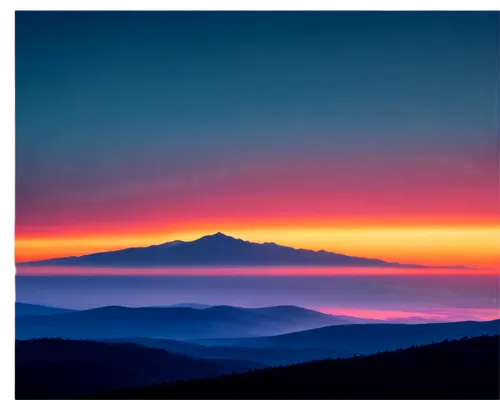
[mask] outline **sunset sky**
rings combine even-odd
[[[220,231],[253,242],[274,242],[295,247],[430,265],[469,265],[494,269],[500,267],[498,123],[499,22],[497,13],[117,13],[16,13],[16,258],[18,262],[160,243],[177,239],[190,240]]]

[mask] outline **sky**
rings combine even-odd
[[[175,239],[190,240],[219,231],[243,239],[387,260],[430,265],[468,265],[492,269],[499,268],[499,22],[498,13],[440,12],[303,12],[16,12],[16,262],[163,243]]]

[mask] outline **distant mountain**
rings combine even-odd
[[[115,306],[52,315],[16,318],[16,339],[28,339],[38,337],[61,337],[75,339],[86,339],[140,337],[183,339],[242,337],[273,335],[307,329],[347,323],[344,319],[315,311],[293,306],[283,306],[251,309],[227,306],[215,306],[204,309],[161,307],[132,308]]]
[[[176,241],[158,245],[140,248],[129,248],[121,250],[98,253],[75,257],[69,257],[20,263],[16,266],[164,266],[172,265],[179,266],[201,266],[206,265],[227,266],[250,265],[257,266],[261,265],[286,266],[312,265],[335,266],[392,266],[400,264],[385,262],[384,260],[355,257],[323,251],[302,250],[278,245],[274,243],[257,244],[228,236],[221,233],[206,236],[191,242]]]
[[[204,309],[208,308],[213,307],[213,305],[209,305],[196,303],[178,303],[180,304],[175,304],[167,306],[162,306],[164,307],[177,308],[181,308],[185,307],[199,309]]]
[[[135,343],[144,346],[163,349],[176,353],[183,354],[198,358],[217,359],[230,359],[247,360],[271,366],[287,365],[297,363],[328,358],[329,357],[348,357],[352,356],[352,352],[348,350],[336,349],[306,348],[308,349],[282,348],[257,348],[221,346],[207,346],[186,342],[169,339],[135,338],[121,338],[117,339],[102,339],[102,341],[120,343]]]
[[[316,361],[287,367],[273,368],[210,379],[195,380],[120,391],[96,394],[94,398],[103,399],[181,399],[319,399],[498,399],[500,383],[499,358],[499,335],[451,341],[401,350],[345,359]]]
[[[41,315],[52,315],[65,313],[70,312],[75,310],[60,308],[31,304],[16,302],[15,305],[15,317],[21,317]]]
[[[259,364],[247,361],[215,360],[203,360],[129,343],[103,343],[55,339],[36,339],[27,341],[16,341],[15,360],[16,398],[65,398],[77,396],[83,396],[103,390],[120,389],[165,382],[181,379],[190,379],[215,376],[237,372],[242,372],[263,367]]]
[[[341,349],[346,352],[361,354],[367,354],[379,351],[392,350],[408,347],[414,345],[421,345],[444,340],[459,339],[466,336],[471,337],[485,335],[498,335],[500,331],[500,320],[480,322],[473,321],[442,323],[416,324],[372,324],[331,326],[281,335],[253,338],[231,339],[216,339],[200,340],[197,344],[233,346],[256,348],[290,348],[299,349],[316,348],[336,350]]]
[[[302,312],[302,316],[311,315],[317,315],[316,311],[292,305],[286,305],[272,306],[256,308],[236,306],[220,305],[218,306],[231,307],[244,310],[246,309],[269,316],[282,316],[288,312],[290,316],[297,318]],[[322,313],[328,315],[330,315],[335,318],[338,323],[346,324],[383,323],[383,320],[354,317],[346,315],[339,315]],[[167,307],[180,308],[185,307],[199,309],[204,309],[216,306],[196,303],[179,303],[174,305],[164,306],[157,306],[160,307]],[[434,322],[429,320],[425,322]]]

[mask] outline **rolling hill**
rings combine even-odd
[[[262,365],[248,361],[198,359],[161,350],[129,343],[101,343],[81,340],[45,339],[35,339],[26,341],[16,341],[15,358],[16,398],[64,398],[94,393],[98,391],[140,386],[182,379],[191,379],[203,377],[210,377],[237,372],[241,372],[263,367]]]
[[[397,399],[499,399],[499,335],[450,341],[407,349],[345,359],[317,361],[296,365],[266,369],[216,378],[177,382],[141,388],[96,394],[93,398],[108,399],[165,399],[170,398],[201,399],[229,398],[234,399],[252,398],[269,399],[380,399],[384,398]]]
[[[359,324],[332,326],[280,335],[264,337],[233,339],[210,339],[197,341],[198,344],[232,346],[256,348],[290,348],[299,349],[316,348],[336,350],[341,349],[346,352],[362,354],[408,347],[414,345],[422,345],[444,340],[459,339],[466,336],[496,335],[500,334],[500,320],[480,322],[472,321],[443,323],[415,324]]]
[[[50,315],[60,314],[75,311],[71,309],[58,308],[54,307],[30,304],[19,302],[15,302],[15,317],[37,316]]]
[[[230,359],[247,360],[271,366],[287,365],[291,364],[323,359],[331,357],[350,357],[353,353],[348,350],[336,349],[306,348],[308,349],[285,348],[254,348],[231,346],[207,346],[186,342],[168,339],[136,338],[124,338],[122,339],[102,339],[102,341],[118,343],[130,342],[149,347],[164,349],[176,353],[183,354],[197,358],[218,359]]]
[[[75,257],[68,257],[36,261],[17,263],[17,266],[156,266],[166,266],[170,265],[181,266],[200,266],[207,265],[226,266],[249,265],[257,266],[262,265],[271,265],[275,266],[284,265],[291,266],[295,265],[352,266],[393,266],[398,264],[376,259],[360,258],[330,252],[296,249],[271,243],[258,244],[231,237],[220,233],[206,236],[190,242],[177,241],[141,248],[129,248],[121,250],[97,253]]]
[[[427,344],[444,340],[457,339],[467,336],[469,337],[500,334],[499,321],[426,324],[417,325],[385,324],[331,326],[312,330],[296,332],[289,334],[266,337],[231,339],[210,339],[187,342],[172,340],[145,338],[107,339],[116,342],[133,342],[141,345],[159,348],[200,358],[229,359],[241,359],[250,360],[272,366],[298,363],[327,358],[346,358],[358,354],[369,354],[374,352]]]
[[[74,339],[88,339],[138,337],[181,339],[197,339],[202,338],[267,336],[307,329],[349,323],[344,319],[315,311],[293,306],[282,306],[251,309],[227,306],[216,306],[203,309],[163,307],[152,307],[132,308],[116,306],[109,306],[100,308],[54,315],[32,316],[16,318],[16,339],[27,339],[41,337],[60,337]]]
[[[174,304],[166,306],[162,306],[162,307],[179,308],[185,307],[199,309],[203,309],[213,307],[214,305],[201,304],[197,303],[177,303],[179,304]]]

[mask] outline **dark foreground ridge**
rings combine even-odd
[[[379,399],[383,398],[418,399],[499,399],[499,335],[449,341],[424,346],[345,359],[315,361],[292,366],[272,368],[210,379],[182,381],[142,388],[97,394],[94,398],[133,399],[167,399],[171,398],[200,399],[230,398],[237,399],[276,399],[280,398],[297,399],[321,398],[326,399]]]
[[[41,399],[68,398],[76,396],[88,396],[101,391],[143,386],[183,379],[193,379],[207,377],[212,377],[264,367],[264,365],[249,361],[199,359],[169,352],[165,350],[146,347],[130,343],[104,343],[81,340],[47,339],[35,339],[26,341],[16,341],[15,356],[15,381],[16,399]]]

